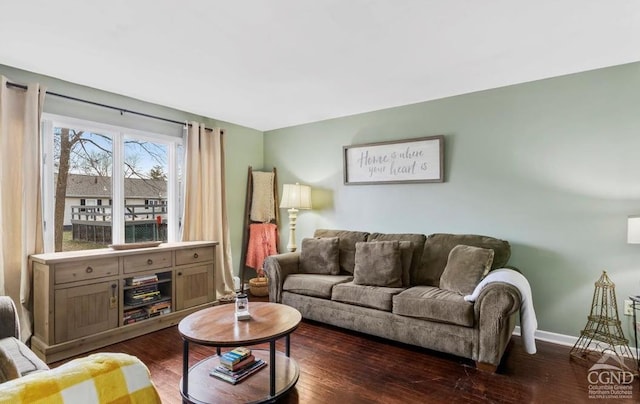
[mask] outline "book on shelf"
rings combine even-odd
[[[217,378],[225,381],[232,384],[236,384],[240,382],[261,369],[267,365],[265,361],[261,359],[256,359],[258,360],[253,360],[250,364],[243,367],[239,370],[234,372],[230,371],[225,367],[221,365],[217,367],[210,371],[210,375]]]
[[[220,365],[213,369],[218,372],[231,376],[236,377],[236,378],[243,375],[259,362],[265,362],[261,359],[256,359],[254,356],[248,363],[242,366],[235,370],[229,370],[226,366]]]
[[[132,324],[134,323],[148,319],[148,318],[146,315],[145,317],[139,318],[133,318],[125,319],[123,322],[124,325]]]
[[[172,300],[165,300],[155,303],[154,303],[144,307],[144,309],[149,315],[157,313],[165,314],[168,308],[170,313],[171,301]]]
[[[251,354],[240,361],[232,365],[228,365],[224,364],[221,362],[219,367],[224,369],[230,372],[235,372],[239,371],[243,368],[250,364],[252,364],[255,360],[255,356]]]
[[[146,292],[146,291],[138,293],[134,292],[134,290],[126,290],[125,293],[125,303],[130,304],[138,304],[144,302],[149,302],[161,299],[161,294],[158,290]]]
[[[250,349],[245,347],[239,347],[229,351],[225,352],[220,355],[220,363],[226,366],[232,366],[247,357],[251,355],[252,353]]]
[[[148,313],[142,308],[138,308],[140,309],[135,309],[127,310],[123,312],[123,323],[125,324],[129,324],[149,318],[148,317]]]
[[[149,318],[154,317],[161,315],[170,313],[171,311],[171,310],[168,306],[167,308],[160,310],[151,312],[147,310],[147,314]]]
[[[158,276],[156,274],[152,275],[137,276],[130,278],[126,278],[126,285],[129,286],[137,286],[152,283],[157,283],[158,281]]]
[[[150,284],[148,285],[138,286],[131,289],[128,289],[124,292],[131,294],[139,294],[153,292],[159,290],[157,284]]]
[[[149,294],[155,294],[159,292],[157,285],[156,286],[155,284],[148,287],[137,288],[125,290],[125,296],[132,297],[138,297],[143,296]]]
[[[166,310],[155,312],[148,315],[148,318],[151,318],[156,317],[161,315],[170,313],[170,309],[166,309]]]

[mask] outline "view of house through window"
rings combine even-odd
[[[43,122],[44,156],[44,181],[43,192],[45,227],[45,251],[66,251],[102,248],[115,244],[149,241],[175,241],[179,230],[178,210],[171,201],[176,201],[175,206],[182,199],[177,193],[178,177],[171,174],[180,172],[176,164],[182,160],[175,157],[182,139],[150,134],[138,134],[123,128],[114,128],[76,120],[53,119],[44,117]]]
[[[124,217],[126,242],[154,241],[156,240],[167,241],[167,145],[150,142],[144,142],[127,137],[124,142],[124,162],[123,177],[125,204]]]
[[[113,143],[110,136],[91,132],[80,129],[55,127],[53,131],[54,141],[54,183],[52,187],[55,191],[54,208],[54,229],[55,251],[64,251],[102,247],[106,243],[111,243],[111,206],[109,202],[112,198],[112,165]]]

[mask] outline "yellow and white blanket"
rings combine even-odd
[[[36,404],[89,403],[148,403],[153,404],[161,402],[158,394],[150,379],[148,368],[136,357],[120,353],[98,353],[74,360],[54,369],[42,372],[35,373],[0,384],[0,404],[32,403]]]

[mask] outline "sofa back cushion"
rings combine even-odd
[[[507,264],[511,253],[510,246],[507,241],[480,235],[450,234],[431,234],[427,238],[425,243],[420,267],[411,275],[411,284],[416,285],[439,286],[441,276],[447,264],[448,258],[452,249],[458,245],[465,245],[494,250],[494,256],[491,269],[503,267]]]
[[[352,274],[354,273],[356,244],[358,242],[363,242],[367,240],[368,232],[341,230],[317,229],[314,234],[315,238],[338,237],[339,239],[339,259],[341,271]]]
[[[402,287],[410,287],[410,271],[412,263],[414,248],[414,244],[410,241],[399,241],[398,243],[399,247],[401,260],[402,270]]]
[[[375,233],[371,233],[368,237],[367,241],[389,241],[394,240],[411,242],[413,246],[410,269],[409,270],[409,274],[414,273],[420,268],[421,262],[421,258],[423,253],[426,236],[423,234],[403,233],[395,234]],[[410,279],[406,279],[407,283],[403,285],[408,287],[410,283]]]
[[[464,245],[457,245],[450,252],[446,266],[440,280],[439,289],[448,290],[465,296],[473,293],[481,278],[489,272],[494,258],[494,250]]]
[[[386,287],[398,288],[403,286],[402,277],[402,262],[399,245],[399,241],[382,241],[378,242],[357,242],[356,247],[354,278],[353,282],[357,285],[362,285]]]
[[[301,273],[309,273],[333,275],[337,275],[340,273],[339,258],[339,247],[338,249],[339,239],[336,237],[330,237],[326,238],[306,238],[302,240],[299,267]]]

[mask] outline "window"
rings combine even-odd
[[[45,114],[43,118],[43,199],[45,226],[45,252],[103,248],[110,244],[116,244],[154,240],[165,241],[176,241],[179,235],[181,214],[179,189],[182,157],[182,139],[159,134],[148,133],[81,120]]]

